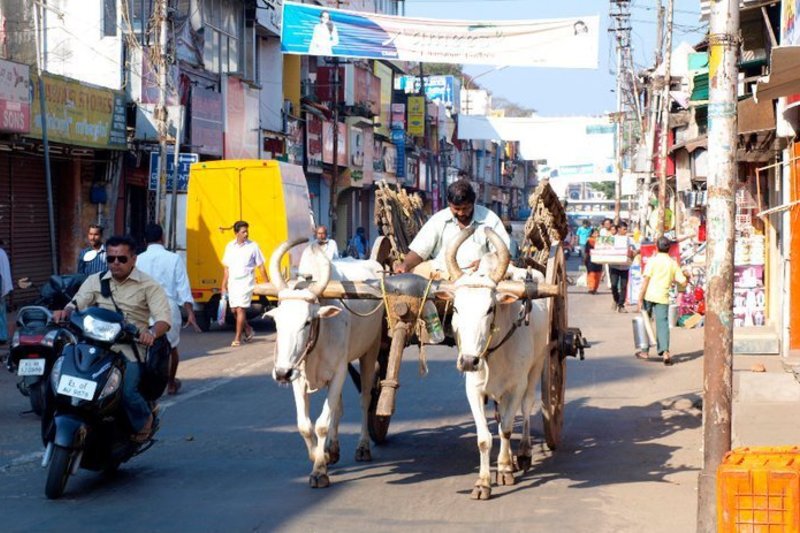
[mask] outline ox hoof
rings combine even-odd
[[[491,487],[479,486],[475,486],[472,491],[471,495],[471,499],[476,500],[489,500],[491,496]]]
[[[371,452],[369,446],[361,446],[357,448],[355,455],[355,460],[358,462],[367,462],[371,461]]]
[[[516,465],[518,470],[526,471],[530,469],[532,462],[532,456],[516,456]]]
[[[323,473],[317,474],[311,474],[309,480],[309,484],[311,488],[327,488],[330,484],[330,480],[328,475]]]
[[[337,464],[340,459],[340,448],[338,442],[336,443],[332,443],[329,448],[326,452],[326,462],[328,465],[332,465]]]
[[[501,486],[511,486],[515,485],[515,480],[514,476],[512,472],[497,472],[497,484]]]

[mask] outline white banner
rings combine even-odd
[[[514,66],[530,66],[560,68],[598,68],[599,16],[591,16],[579,18],[512,21],[473,21],[424,19],[349,11],[285,1],[284,5],[281,44],[282,52],[292,54],[401,60],[407,61]]]

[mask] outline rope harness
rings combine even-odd
[[[530,323],[530,314],[532,307],[532,301],[528,298],[523,298],[522,305],[518,316],[509,329],[497,345],[492,347],[491,344],[495,334],[499,331],[495,321],[496,317],[496,311],[492,311],[492,321],[489,330],[489,334],[483,349],[477,356],[482,359],[488,359],[489,355],[497,350],[505,344],[513,335],[518,328],[523,324],[527,327]],[[456,333],[456,341],[459,353],[461,353],[461,345],[460,334]],[[484,286],[476,285],[465,285],[462,287],[485,288]]]

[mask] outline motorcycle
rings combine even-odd
[[[61,309],[72,299],[86,277],[80,274],[60,276],[51,276],[47,283],[41,288],[39,298],[34,304],[20,308],[17,313],[16,328],[11,340],[9,355],[6,364],[7,369],[19,377],[17,388],[24,396],[28,397],[33,412],[39,416],[43,414],[46,395],[47,380],[54,363],[66,343],[74,342],[74,338],[54,322],[51,310]]]
[[[42,466],[48,469],[45,491],[46,496],[51,499],[59,498],[64,492],[69,476],[76,474],[79,468],[112,473],[122,464],[152,446],[153,436],[158,428],[158,417],[154,418],[153,431],[145,442],[133,442],[130,437],[133,430],[123,408],[123,383],[125,378],[126,360],[125,355],[113,349],[113,345],[126,344],[131,345],[142,367],[139,391],[152,408],[166,386],[168,355],[163,365],[163,346],[159,346],[162,357],[154,358],[152,348],[146,364],[139,355],[136,344],[138,333],[136,326],[125,322],[122,313],[95,307],[71,314],[67,327],[75,333],[78,342],[65,346],[61,355],[54,364],[49,381],[53,410],[48,410],[42,420],[42,429],[45,451]],[[152,368],[150,358],[159,361],[157,369]]]

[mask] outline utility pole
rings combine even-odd
[[[709,118],[708,171],[707,315],[705,319],[703,401],[703,466],[699,478],[697,532],[704,533],[716,532],[716,495],[715,486],[716,470],[724,455],[731,447],[732,395],[733,293],[733,271],[735,200],[734,188],[737,177],[735,154],[737,142],[737,101],[739,10],[739,0],[719,0],[711,3],[709,34]]]
[[[338,194],[337,185],[339,173],[338,162],[338,156],[339,134],[338,126],[339,118],[339,62],[338,57],[333,57],[333,94],[332,98],[333,110],[333,156],[330,193],[329,215],[330,223],[330,238],[335,239],[336,235],[337,211]],[[336,0],[336,9],[340,8],[341,0]]]
[[[159,38],[157,48],[158,55],[154,54],[153,63],[157,65],[159,96],[157,105],[155,109],[155,117],[157,124],[157,133],[159,140],[159,168],[155,210],[157,214],[155,221],[163,227],[167,227],[166,220],[167,176],[167,167],[168,114],[166,105],[167,95],[167,81],[168,59],[167,51],[168,38],[167,15],[167,0],[156,0],[154,8],[154,18],[159,30]]]
[[[674,0],[668,0],[667,6],[666,31],[664,42],[664,71],[661,107],[661,122],[659,139],[658,198],[657,224],[656,233],[658,237],[662,236],[666,230],[665,224],[666,206],[667,167],[670,105],[671,63],[673,24]]]
[[[648,132],[646,146],[651,163],[650,167],[652,172],[647,172],[642,193],[640,220],[640,229],[643,235],[646,234],[648,205],[652,179],[652,173],[656,172],[655,163],[655,156],[656,152],[655,141],[656,125],[659,121],[659,111],[661,107],[660,98],[660,92],[655,73],[651,77],[651,85],[649,93],[649,109],[650,117],[648,123]],[[657,27],[657,40],[655,50],[655,57],[654,68],[658,68],[663,58],[663,25],[665,13],[661,0],[658,0],[657,12],[658,16]]]
[[[45,37],[45,14],[46,4],[35,2],[34,7],[35,41],[36,49],[38,87],[42,133],[43,153],[45,168],[45,178],[48,213],[48,224],[50,247],[51,270],[54,275],[58,274],[58,263],[56,243],[53,189],[48,134],[48,117],[45,90],[44,73],[46,69],[46,53],[47,43]]]
[[[626,104],[623,100],[623,84],[624,74],[627,68],[626,64],[630,49],[630,0],[612,0],[610,17],[615,21],[615,26],[610,31],[615,32],[616,44],[616,112],[614,121],[616,125],[615,134],[615,163],[616,171],[615,194],[615,223],[619,223],[620,219],[622,189],[623,163],[624,155],[623,151],[624,133],[627,117]]]

